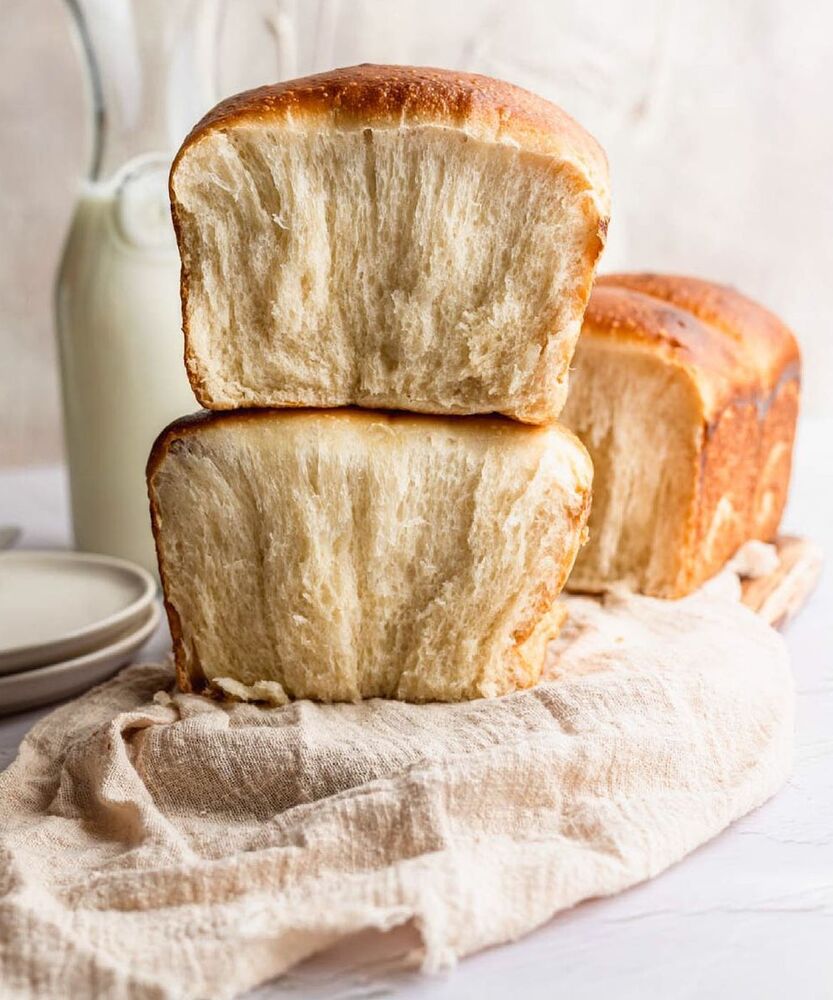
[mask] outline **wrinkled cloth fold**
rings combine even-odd
[[[479,949],[517,938],[582,899],[610,894],[655,875],[771,796],[784,783],[792,760],[793,686],[782,638],[716,586],[675,604],[612,592],[603,601],[569,597],[569,622],[551,650],[546,681],[495,701],[420,706],[379,700],[331,707],[302,701],[278,708],[223,703],[175,692],[170,665],[136,665],[36,724],[0,781],[0,981],[4,998],[221,998],[235,996],[354,932],[412,922],[422,940],[421,961],[433,970]]]

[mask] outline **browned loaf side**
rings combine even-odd
[[[646,594],[669,598],[684,596],[719,570],[743,542],[750,539],[770,540],[775,536],[787,496],[800,390],[800,358],[795,337],[776,316],[731,288],[698,279],[656,274],[619,274],[600,277],[591,297],[575,358],[571,393],[562,418],[587,446],[595,466],[593,508],[589,524],[590,541],[579,556],[569,583],[570,589],[596,591],[622,579]]]

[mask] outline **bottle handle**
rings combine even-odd
[[[86,69],[87,92],[93,120],[89,162],[87,176],[90,181],[97,180],[100,174],[104,148],[105,109],[101,70],[97,60],[86,20],[77,0],[66,0],[75,30],[74,34],[81,49]]]

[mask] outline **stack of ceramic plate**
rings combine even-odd
[[[104,556],[66,552],[13,551],[0,553],[0,716],[73,696],[105,679],[130,660],[158,628],[161,614],[156,598],[156,582],[150,574],[134,564]]]

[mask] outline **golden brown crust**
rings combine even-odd
[[[546,654],[549,643],[557,639],[568,613],[566,605],[556,601],[547,612],[543,613],[526,639],[509,650],[508,656],[512,666],[507,675],[507,691],[527,689],[537,683],[540,678],[546,663]]]
[[[208,132],[250,122],[283,122],[300,124],[320,117],[332,128],[350,129],[370,125],[381,127],[432,125],[460,128],[483,141],[514,143],[529,152],[557,156],[581,165],[600,197],[606,217],[609,210],[607,158],[599,145],[579,124],[557,106],[517,86],[477,74],[425,67],[362,64],[255,89],[226,99],[205,115],[186,138],[173,163],[172,176],[183,153]]]
[[[530,640],[548,616],[556,614],[559,629],[563,619],[560,611],[555,611],[557,599],[564,589],[579,550],[587,540],[586,526],[589,518],[593,491],[589,487],[578,492],[579,503],[575,511],[572,527],[583,529],[577,533],[579,542],[571,558],[565,558],[565,553],[561,551],[553,551],[553,564],[559,567],[557,575],[550,578],[533,597],[526,617],[518,622],[512,636],[515,643],[514,654],[520,656],[523,662],[529,665],[529,661],[524,657],[523,648]],[[532,663],[532,669],[543,669],[543,657],[540,664]]]
[[[167,596],[169,591],[166,560],[161,540],[160,512],[152,488],[152,480],[163,458],[175,427],[189,418],[184,418],[169,425],[157,437],[152,448],[146,467],[146,477],[151,524],[163,596],[163,603],[167,616],[172,643],[177,685],[182,692],[189,693],[197,689],[200,685],[195,685],[186,663],[183,645],[183,633],[178,612]]]
[[[656,274],[618,274],[600,277],[590,299],[582,335],[631,342],[653,352],[686,371],[700,398],[702,417],[696,486],[691,509],[684,513],[687,540],[679,554],[679,573],[658,596],[679,597],[689,593],[721,568],[742,543],[750,539],[771,540],[777,531],[787,495],[800,389],[800,359],[796,338],[776,316],[731,288],[698,279]]]
[[[599,279],[600,286],[631,289],[661,300],[679,308],[708,326],[722,333],[740,348],[762,387],[773,388],[786,367],[799,361],[798,345],[792,332],[777,316],[731,287],[697,278],[649,273],[605,275]]]
[[[600,276],[592,293],[585,316],[583,333],[600,337],[640,341],[669,360],[688,369],[701,394],[709,420],[715,417],[733,400],[742,395],[768,396],[785,371],[793,369],[797,377],[799,358],[797,343],[789,329],[770,312],[730,288],[695,279],[647,274]]]

